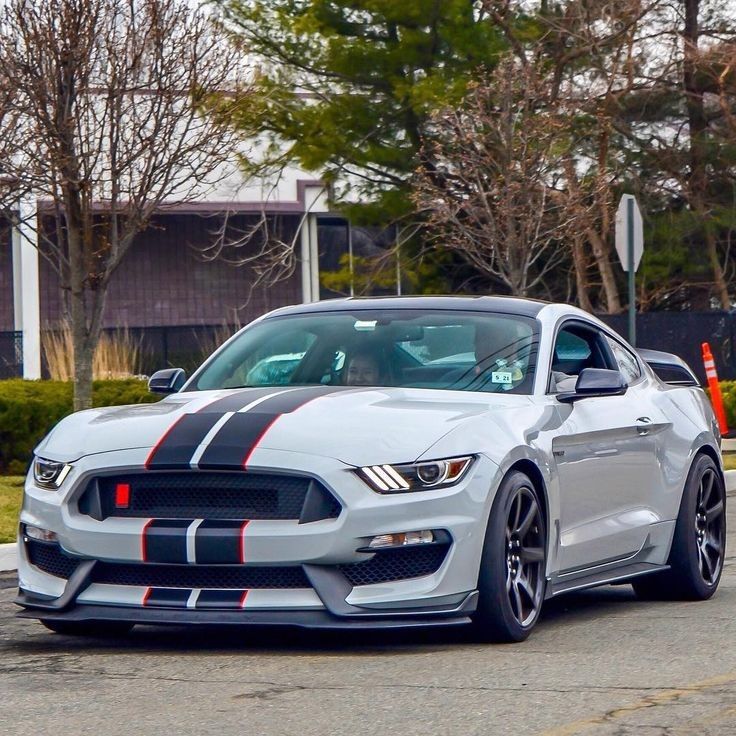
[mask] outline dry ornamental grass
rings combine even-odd
[[[135,340],[127,328],[122,328],[112,333],[103,333],[94,354],[93,367],[93,376],[95,380],[126,378],[140,374],[141,356],[141,340]],[[73,347],[71,329],[67,323],[55,330],[45,331],[42,335],[42,348],[51,379],[61,381],[69,381],[73,379]]]

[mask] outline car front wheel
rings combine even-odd
[[[546,528],[542,504],[538,492],[529,478],[521,472],[512,472],[502,481],[493,505],[487,528],[482,555],[478,581],[479,603],[473,618],[476,634],[484,640],[498,642],[517,642],[526,639],[539,618],[546,588]]]

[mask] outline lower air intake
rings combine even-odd
[[[441,566],[447,554],[448,545],[432,545],[398,548],[377,552],[371,560],[339,566],[340,570],[354,587],[359,586],[398,581],[425,576],[435,573]]]

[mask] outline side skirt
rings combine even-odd
[[[631,579],[645,575],[668,570],[670,565],[657,565],[649,563],[639,562],[620,567],[613,570],[600,571],[586,576],[578,577],[573,580],[552,582],[548,583],[546,597],[551,598],[561,594],[614,583],[626,582]]]

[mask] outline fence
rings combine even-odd
[[[720,379],[736,379],[736,351],[733,346],[736,335],[736,312],[711,311],[695,313],[679,312],[654,312],[637,315],[637,346],[675,353],[687,361],[701,381],[705,380],[700,348],[702,341],[710,341]],[[182,367],[189,373],[237,328],[220,325],[189,325],[191,326],[128,328],[129,333],[141,348],[141,372],[148,375],[158,369],[168,367]],[[22,374],[22,338],[19,332],[0,332],[0,379]],[[627,329],[626,315],[600,315],[605,322],[626,337]]]
[[[210,325],[188,325],[190,326],[126,328],[131,342],[139,346],[140,360],[139,371],[148,376],[158,369],[169,367],[183,367],[189,374],[228,337],[237,330],[238,326]],[[22,332],[0,332],[0,379],[22,376]],[[42,364],[42,374],[48,378],[48,370],[44,360]],[[106,333],[114,333],[115,329],[107,329]]]
[[[143,374],[150,375],[157,370],[169,367],[182,367],[190,374],[221,344],[239,328],[235,326],[213,325],[189,325],[191,326],[126,328],[134,342],[140,345],[141,363],[140,369]]]
[[[736,339],[736,312],[710,311],[712,312],[653,312],[637,315],[637,346],[674,353],[684,359],[694,371],[701,382],[705,383],[705,374],[702,360],[701,345],[703,341],[709,341],[714,356],[718,373],[720,379],[736,380],[736,353],[734,349],[734,339]],[[624,337],[628,337],[627,320],[626,315],[599,315],[600,318]]]

